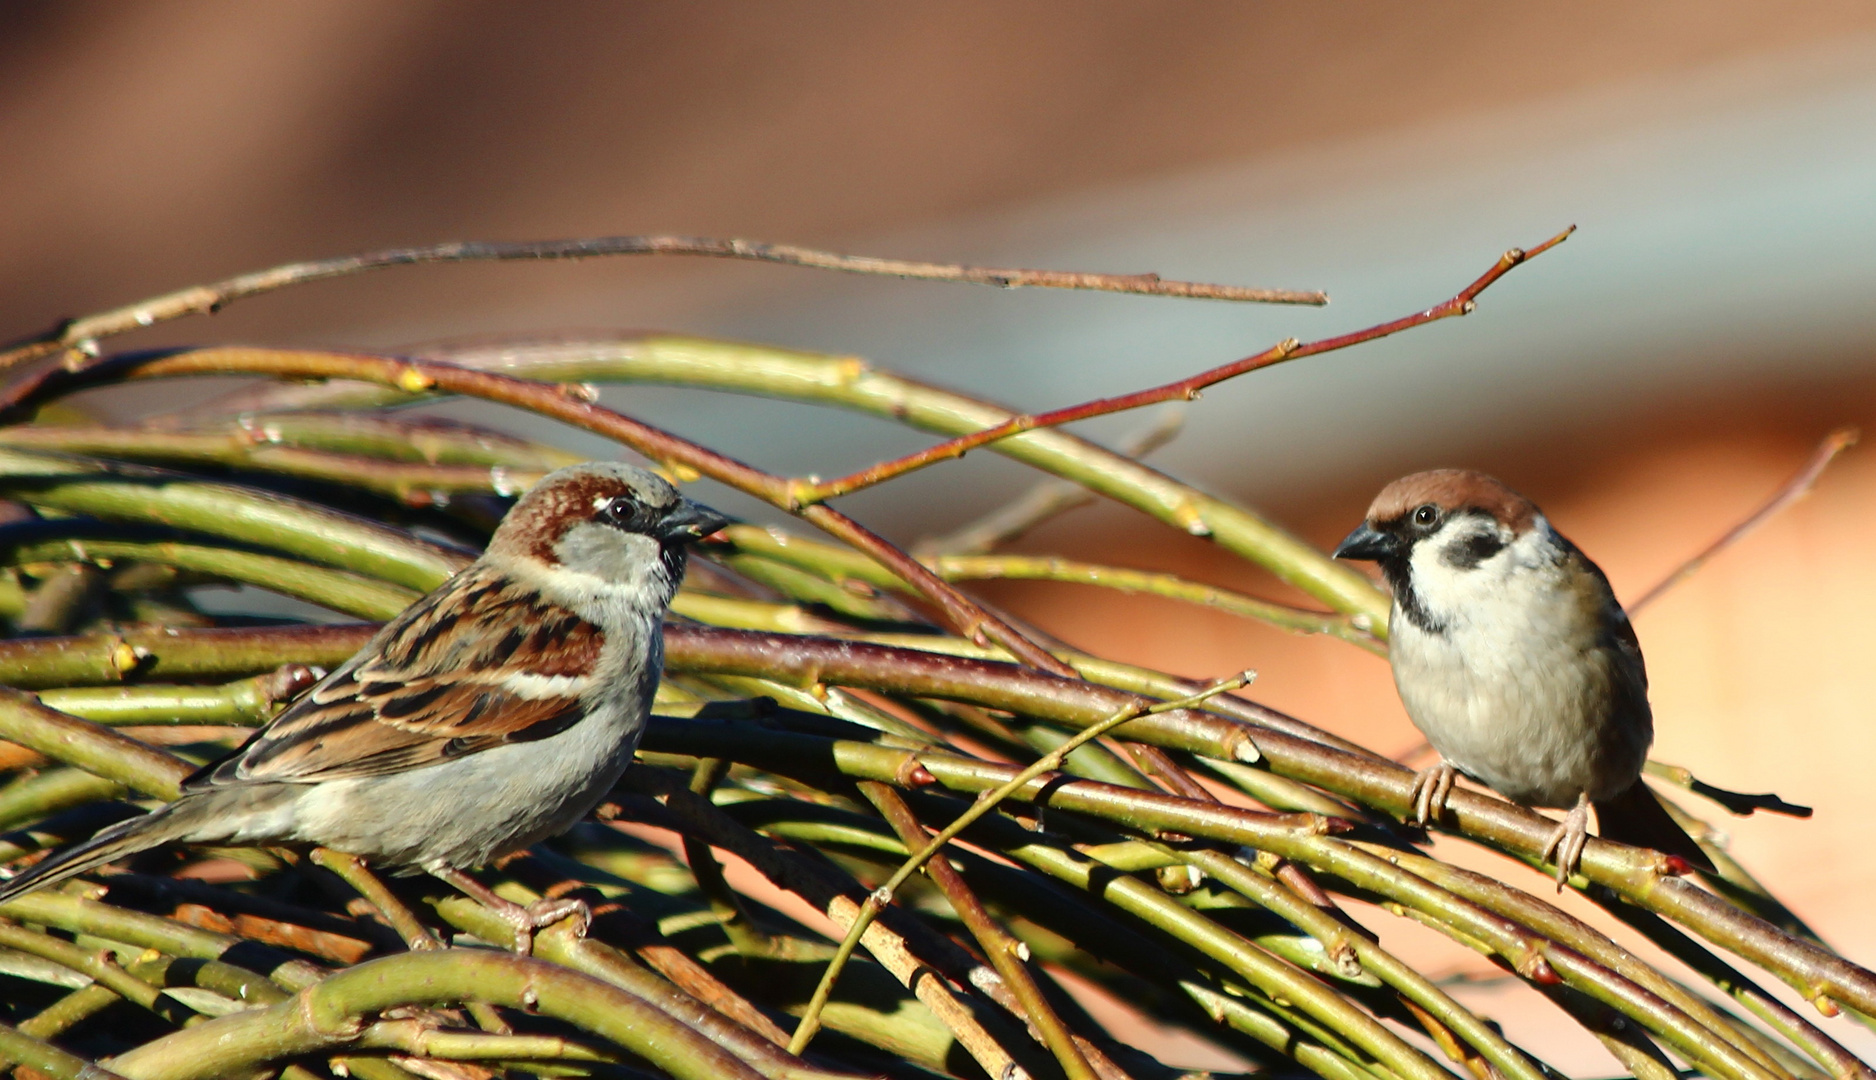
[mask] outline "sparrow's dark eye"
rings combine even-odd
[[[1432,504],[1425,504],[1414,510],[1413,521],[1416,526],[1425,527],[1431,527],[1438,519],[1439,513],[1437,507]]]
[[[628,527],[634,523],[640,509],[640,504],[630,497],[622,496],[611,499],[602,511],[601,516],[612,524],[623,527]]]

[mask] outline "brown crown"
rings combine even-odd
[[[1371,526],[1398,520],[1422,505],[1433,504],[1444,513],[1467,510],[1483,511],[1519,534],[1529,528],[1539,509],[1529,500],[1491,476],[1471,470],[1437,469],[1408,475],[1389,484],[1378,494],[1367,512],[1366,519]]]

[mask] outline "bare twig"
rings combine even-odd
[[[1292,607],[1168,574],[1081,562],[1052,556],[988,555],[927,555],[920,561],[947,581],[1002,579],[1051,581],[1099,586],[1130,593],[1144,593],[1213,608],[1296,632],[1328,634],[1372,650],[1381,650],[1377,637],[1356,625],[1359,617]],[[865,594],[880,588],[910,593],[904,582],[872,560],[842,547],[797,537],[779,529],[733,524],[717,534],[723,545],[740,554],[728,557],[734,567],[759,579],[762,572],[753,560],[782,563],[824,578],[843,591]]]
[[[1098,1075],[1072,1032],[1046,1000],[1038,983],[1022,962],[1028,958],[1028,950],[993,920],[957,870],[942,858],[928,861],[926,871],[973,935],[1012,996],[1017,1009],[1058,1061],[1068,1080],[1097,1080]],[[863,781],[859,786],[861,793],[877,808],[910,852],[929,841],[929,835],[894,787],[873,781]]]
[[[197,286],[64,323],[42,335],[0,353],[0,370],[100,339],[191,315],[211,314],[236,301],[301,284],[397,266],[478,261],[564,260],[633,255],[686,255],[763,262],[868,275],[985,285],[1003,288],[1037,287],[1246,302],[1321,305],[1329,300],[1322,292],[1251,288],[1161,279],[1157,274],[1110,274],[981,267],[852,256],[795,246],[736,239],[649,235],[522,242],[458,242],[389,250],[288,264]]]
[[[859,359],[668,334],[649,334],[597,339],[502,340],[418,349],[419,356],[551,383],[620,382],[666,383],[805,401],[860,411],[945,435],[967,434],[1012,418],[1015,411],[879,369]],[[1338,611],[1365,618],[1375,633],[1385,635],[1388,603],[1373,582],[1255,512],[1059,429],[1028,432],[991,445],[990,451],[1075,482],[1189,534],[1206,537]],[[249,407],[275,410],[306,407],[311,392],[319,408],[399,404],[419,398],[424,390],[343,379],[317,383],[281,383],[253,391],[265,400],[247,399]],[[0,405],[17,404],[58,388],[66,376],[57,370],[17,381],[0,394]]]
[[[934,556],[983,554],[1012,541],[1058,515],[1096,501],[1093,493],[1080,485],[1063,479],[1042,480],[1011,502],[947,534],[922,540],[911,549],[916,556],[928,561]],[[1175,439],[1185,426],[1186,410],[1179,406],[1168,406],[1153,424],[1123,438],[1115,450],[1128,458],[1138,460]]]
[[[242,349],[195,350],[168,356],[122,358],[90,365],[68,376],[12,388],[12,392],[29,398],[40,390],[64,391],[97,379],[245,372],[291,378],[347,378],[393,386],[409,392],[432,391],[478,397],[527,409],[619,441],[655,461],[694,470],[786,509],[882,563],[920,591],[964,637],[998,644],[1025,663],[1061,675],[1072,671],[1008,623],[956,590],[900,549],[829,506],[797,504],[791,493],[797,484],[590,402],[587,392],[448,365],[360,355]]]
[[[861,490],[941,461],[956,458],[973,449],[1019,433],[1060,425],[1166,401],[1196,399],[1204,388],[1249,372],[1299,358],[1347,348],[1445,318],[1469,314],[1476,308],[1476,297],[1515,266],[1563,242],[1574,230],[1574,225],[1530,250],[1510,249],[1488,271],[1449,300],[1419,312],[1355,332],[1308,343],[1287,339],[1262,352],[1161,386],[1042,413],[1018,415],[1002,423],[832,480],[797,484],[791,493],[799,503],[817,503]]]
[[[1702,568],[1707,562],[1757,529],[1770,519],[1808,494],[1823,472],[1839,454],[1856,443],[1861,434],[1855,427],[1844,427],[1827,434],[1804,466],[1774,492],[1765,503],[1707,547],[1689,559],[1627,606],[1628,614],[1634,615]]]
[[[1814,812],[1811,807],[1791,803],[1772,793],[1754,794],[1736,792],[1714,786],[1698,779],[1686,768],[1650,760],[1645,767],[1648,774],[1658,777],[1717,803],[1734,814],[1745,816],[1761,810],[1798,818],[1810,818]]]
[[[667,634],[667,661],[678,669],[732,671],[747,666],[774,678],[809,679],[924,697],[948,697],[1085,727],[1127,700],[1115,691],[997,664],[951,657],[891,661],[870,655],[871,646],[829,642],[827,648],[811,639],[674,627]],[[1876,975],[1821,946],[1791,936],[1673,875],[1673,867],[1655,853],[1592,839],[1585,853],[1581,874],[1649,910],[1667,915],[1718,945],[1765,967],[1828,1010],[1838,999],[1861,1011],[1876,1013]],[[1225,760],[1261,755],[1274,772],[1397,814],[1408,812],[1412,772],[1377,757],[1352,753],[1269,728],[1252,728],[1210,713],[1187,712],[1135,719],[1122,737]],[[1536,859],[1556,826],[1550,819],[1485,794],[1464,790],[1454,792],[1454,826],[1462,833],[1528,859]],[[1219,836],[1309,861],[1272,841]],[[1129,790],[1126,797],[1143,804],[1153,801],[1144,793]],[[1190,826],[1176,830],[1195,835],[1204,830]]]
[[[442,949],[443,944],[359,857],[319,846],[311,851],[310,858],[314,864],[331,872],[345,882],[376,910],[412,951]]]
[[[827,1003],[838,975],[869,926],[893,899],[897,890],[958,835],[1002,801],[1043,774],[1058,770],[1066,756],[1078,747],[1126,723],[1144,716],[1194,707],[1218,695],[1248,685],[1254,673],[1245,672],[1214,683],[1184,700],[1156,703],[1135,702],[1079,732],[998,787],[979,796],[969,809],[939,832],[869,896],[859,910],[821,980],[791,1039],[790,1052],[801,1054],[819,1027],[819,1014]]]

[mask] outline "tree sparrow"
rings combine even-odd
[[[1603,838],[1661,850],[1711,872],[1712,864],[1639,779],[1654,732],[1638,638],[1600,569],[1552,527],[1535,505],[1488,475],[1464,470],[1437,470],[1409,475],[1383,488],[1361,523],[1337,546],[1335,558],[1376,561],[1392,591],[1390,662],[1398,692],[1413,722],[1442,758],[1415,778],[1414,815],[1422,825],[1438,818],[1459,772],[1522,805],[1569,809],[1542,855],[1555,861],[1559,889],[1579,863],[1593,805]]]
[[[499,898],[462,871],[565,830],[609,792],[631,759],[661,675],[663,617],[685,571],[687,545],[728,523],[720,513],[686,499],[650,472],[621,464],[587,463],[555,471],[521,498],[496,530],[484,555],[384,626],[360,652],[313,687],[237,751],[186,779],[181,799],[48,858],[0,888],[0,902],[164,842],[322,845],[406,873],[427,871],[488,905],[516,928],[516,949],[528,952],[533,930],[585,910],[577,901],[540,901],[525,908]]]

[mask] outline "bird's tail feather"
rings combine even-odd
[[[1673,819],[1657,796],[1638,778],[1631,787],[1618,795],[1595,803],[1600,836],[1605,839],[1651,849],[1680,857],[1696,868],[1708,873],[1716,872],[1711,860],[1692,837]]]
[[[0,883],[0,903],[61,881],[122,857],[155,847],[186,834],[192,825],[191,814],[176,814],[176,810],[185,804],[175,803],[107,827],[87,840],[47,857],[18,876]]]

